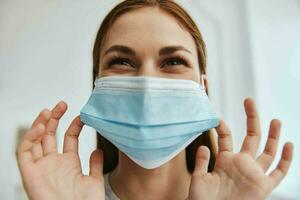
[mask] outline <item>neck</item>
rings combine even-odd
[[[111,173],[109,177],[109,181],[113,191],[121,200],[132,199],[130,200],[139,199],[181,199],[179,200],[185,199],[188,195],[189,188],[190,184],[191,176],[187,169],[186,165],[186,161],[185,150],[184,150],[171,160],[167,163],[157,168],[153,169],[145,169],[139,166],[123,153],[119,151],[119,161],[117,166]]]

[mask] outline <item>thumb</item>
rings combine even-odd
[[[197,150],[195,161],[195,165],[194,174],[200,174],[198,175],[206,174],[208,170],[208,167],[210,155],[210,151],[209,151],[208,147],[201,145]]]
[[[93,151],[90,157],[90,170],[89,175],[94,177],[98,179],[104,178],[103,177],[103,151],[101,149],[97,149]]]

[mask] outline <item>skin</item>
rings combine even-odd
[[[270,174],[266,174],[276,154],[280,133],[281,122],[277,119],[273,119],[270,124],[268,137],[264,150],[257,158],[256,155],[261,136],[259,116],[254,101],[250,98],[246,98],[244,102],[245,113],[247,117],[247,129],[245,139],[239,152],[232,152],[232,136],[230,131],[223,120],[216,129],[218,136],[218,152],[213,172],[207,173],[209,157],[209,150],[201,145],[197,151],[195,171],[190,175],[186,169],[185,152],[181,152],[169,162],[155,169],[149,170],[144,169],[132,161],[123,153],[119,151],[119,163],[108,178],[113,190],[120,199],[184,199],[188,198],[192,200],[237,199],[265,199],[282,180],[287,173],[292,160],[293,148],[292,143],[288,142],[284,145],[278,165]],[[195,44],[190,34],[171,16],[157,8],[144,8],[129,12],[119,18],[110,29],[102,48],[99,77],[116,75],[139,76],[153,76],[193,80],[200,83],[200,78]],[[33,123],[30,131],[24,135],[17,152],[17,159],[24,187],[30,199],[104,199],[104,183],[102,171],[103,165],[103,153],[99,150],[95,150],[90,156],[90,172],[88,176],[82,174],[78,152],[78,137],[83,126],[78,115],[73,121],[65,134],[63,154],[57,153],[55,134],[60,119],[67,110],[67,103],[59,102],[52,110],[44,109],[37,117]],[[183,46],[191,53],[181,50],[160,57],[158,53],[161,48],[172,45]],[[112,45],[124,45],[131,48],[135,51],[135,55],[128,55],[115,50],[105,54]],[[177,62],[170,62],[165,60],[175,55],[184,56],[190,64],[188,67]],[[107,68],[109,59],[114,54],[128,59],[124,61],[116,63]],[[208,87],[207,81],[204,76],[204,86]]]

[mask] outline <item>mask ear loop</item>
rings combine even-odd
[[[201,83],[202,87],[206,90],[204,82],[204,77],[206,77],[206,75],[204,74],[199,75],[201,76]]]

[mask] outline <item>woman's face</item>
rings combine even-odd
[[[105,40],[101,49],[99,77],[116,75],[137,76],[152,76],[170,78],[194,80],[199,83],[200,79],[199,65],[197,56],[196,45],[192,37],[175,18],[155,6],[154,8],[142,8],[127,13],[118,18],[109,30]]]

